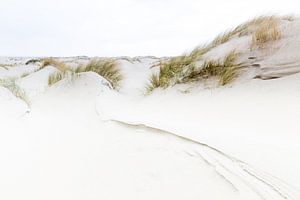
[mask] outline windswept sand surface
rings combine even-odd
[[[31,112],[16,120],[12,120],[12,124],[2,124],[1,142],[0,191],[0,199],[111,199],[198,199],[204,196],[209,199],[238,199],[238,194],[234,187],[230,184],[199,156],[190,155],[200,150],[198,146],[181,141],[167,135],[160,134],[155,131],[126,127],[113,123],[101,121],[95,109],[96,98],[109,89],[102,85],[100,77],[93,74],[88,74],[72,83],[62,83],[51,89],[33,104]]]

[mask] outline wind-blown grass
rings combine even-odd
[[[197,66],[198,61],[200,61],[205,54],[214,48],[225,43],[234,38],[237,38],[245,36],[252,36],[252,43],[251,47],[263,47],[263,45],[269,42],[278,40],[281,36],[278,25],[281,20],[291,21],[295,19],[290,16],[279,16],[274,15],[270,16],[263,16],[257,17],[219,35],[209,43],[196,47],[191,53],[181,56],[174,57],[167,60],[160,61],[159,65],[159,73],[151,75],[149,79],[149,84],[145,87],[148,93],[158,87],[165,88],[175,84],[198,80],[207,77],[218,76],[220,85],[225,85],[231,82],[237,75],[238,66],[234,62],[237,55],[234,51],[226,56],[223,61],[215,60],[206,60],[201,66]]]
[[[159,87],[160,87],[160,82],[159,77],[158,75],[153,73],[153,75],[152,73],[149,79],[149,83],[147,84],[145,90],[146,88],[146,94],[149,94],[150,93],[155,89]]]
[[[22,100],[28,105],[30,105],[30,103],[29,99],[26,94],[24,90],[22,90],[16,82],[16,80],[12,78],[9,79],[1,80],[0,81],[0,86],[1,86],[7,89],[16,97]]]
[[[194,57],[190,56],[181,56],[179,57],[175,57],[165,62],[161,62],[160,65],[159,77],[160,87],[166,88],[173,84],[177,82],[180,82],[181,77],[182,77],[185,70],[188,66],[192,65],[194,61]]]
[[[278,25],[278,19],[274,17],[266,19],[265,20],[261,22],[255,31],[252,36],[252,46],[263,47],[266,43],[278,40],[279,38],[280,40],[281,34]]]
[[[232,51],[226,56],[223,62],[222,69],[220,73],[219,74],[219,84],[223,86],[231,82],[237,77],[238,73],[238,68],[240,64],[237,64],[236,61],[238,54],[234,51]]]
[[[97,59],[93,59],[86,65],[80,66],[76,69],[75,70],[75,74],[76,74],[89,71],[94,72],[98,74],[107,80],[111,85],[113,89],[117,89],[120,85],[120,81],[122,80],[122,75],[120,70],[118,66],[116,61],[112,59],[106,60]]]
[[[278,25],[280,20],[294,21],[294,17],[289,15],[283,16],[272,15],[270,16],[265,16],[263,15],[247,21],[239,25],[232,29],[220,34],[208,44],[201,45],[194,49],[190,55],[198,55],[198,57],[206,53],[211,50],[211,49],[227,42],[231,39],[236,37],[240,37],[250,35],[252,35],[254,45],[259,45],[265,43],[269,41],[274,41],[280,39],[281,34],[280,33]]]
[[[188,71],[187,75],[186,76],[183,80],[183,82],[190,82],[199,80],[208,79],[212,77],[217,77],[219,82],[219,85],[225,85],[231,82],[236,77],[239,64],[235,64],[236,60],[238,54],[234,51],[231,52],[225,56],[223,60],[208,60],[203,63],[198,69],[194,67]]]
[[[53,85],[64,78],[64,74],[60,72],[56,72],[52,74],[48,77],[48,85],[51,86]]]
[[[160,65],[160,69],[159,74],[153,74],[150,76],[148,85],[146,87],[146,94],[150,93],[156,88],[160,87],[164,89],[175,84],[188,83],[208,79],[214,77],[218,77],[219,85],[223,86],[230,83],[236,78],[239,64],[235,63],[238,55],[234,50],[228,54],[221,60],[207,60],[202,63],[200,67],[196,67],[196,63],[192,63],[188,60],[182,59],[181,57],[181,62],[174,58],[170,63],[170,61],[165,64]]]
[[[51,58],[46,58],[42,60],[42,64],[40,68],[37,70],[39,70],[47,66],[51,66],[55,67],[58,71],[59,72],[55,72],[50,75],[49,74],[48,81],[48,85],[51,86],[61,80],[66,76],[67,72],[71,71],[69,67],[64,62]]]
[[[65,63],[55,59],[51,58],[46,58],[42,60],[42,64],[40,69],[41,69],[47,66],[52,66],[59,70],[59,71],[63,73],[69,70],[70,70],[68,66]]]

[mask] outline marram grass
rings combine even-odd
[[[236,60],[238,55],[235,51],[231,51],[221,60],[207,60],[203,62],[200,66],[196,66],[196,63],[191,62],[187,59],[183,57],[177,57],[175,60],[174,58],[166,64],[161,64],[159,74],[153,74],[150,76],[148,85],[146,85],[146,94],[151,93],[155,89],[161,87],[163,89],[176,84],[187,83],[204,80],[214,77],[218,77],[219,85],[223,86],[232,82],[236,77],[238,72],[238,68],[239,64],[236,64]]]
[[[75,70],[75,74],[76,74],[89,71],[94,72],[98,74],[107,80],[111,85],[114,89],[116,89],[120,87],[120,83],[122,79],[122,76],[121,71],[116,61],[111,59],[106,60],[96,59],[92,59],[88,64],[80,66],[76,69]]]
[[[29,98],[27,96],[24,90],[22,90],[16,82],[16,80],[12,78],[8,79],[2,80],[0,78],[0,86],[1,86],[7,89],[16,97],[22,100],[23,101],[29,106],[30,104]]]
[[[52,58],[46,58],[42,60],[42,62],[41,69],[47,66],[51,66],[50,65],[54,67],[59,70],[59,71],[63,73],[69,70],[70,70],[68,66],[63,62]]]
[[[48,85],[51,86],[58,82],[64,78],[64,73],[60,72],[56,72],[52,74],[48,77]]]
[[[291,16],[280,16],[273,15],[269,16],[259,16],[219,35],[209,43],[196,47],[191,53],[181,56],[170,58],[168,60],[160,61],[159,65],[159,73],[151,76],[149,79],[149,83],[146,87],[146,91],[150,92],[158,87],[165,88],[179,83],[183,83],[208,78],[214,76],[219,77],[219,85],[225,85],[231,82],[237,77],[238,65],[235,64],[235,60],[237,55],[234,51],[225,56],[224,61],[214,60],[204,60],[203,66],[198,66],[197,62],[202,60],[202,56],[214,48],[225,43],[234,38],[237,38],[245,36],[250,36],[252,39],[251,49],[254,47],[262,48],[266,44],[277,41],[281,38],[281,34],[279,26],[280,20],[284,20],[291,21],[295,19]]]

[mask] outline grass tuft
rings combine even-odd
[[[64,74],[60,72],[56,72],[52,74],[48,77],[48,85],[51,86],[53,85],[64,78]]]
[[[203,63],[202,66],[199,71],[198,75],[200,79],[207,79],[211,77],[217,77],[219,81],[219,85],[223,86],[230,83],[231,82],[236,78],[239,64],[235,64],[238,54],[234,51],[233,51],[226,55],[222,61],[218,60],[210,60]]]
[[[251,47],[261,47],[270,42],[278,40],[282,37],[279,28],[279,24],[280,20],[294,21],[294,17],[290,16],[279,16],[273,15],[271,16],[263,16],[257,17],[219,35],[209,43],[196,47],[191,53],[181,56],[175,57],[162,61],[157,65],[153,66],[159,66],[159,74],[154,76],[154,75],[150,77],[149,85],[146,88],[147,91],[151,91],[158,87],[166,88],[175,84],[188,82],[208,78],[214,76],[218,76],[220,85],[225,85],[231,82],[237,75],[238,66],[235,62],[237,55],[234,51],[225,56],[224,61],[214,60],[208,60],[203,63],[201,67],[197,66],[197,62],[201,60],[202,56],[214,48],[227,42],[231,39],[246,36],[252,36],[252,43]]]
[[[213,77],[217,77],[219,81],[219,85],[225,85],[230,83],[236,78],[239,64],[236,64],[236,60],[238,55],[235,51],[232,51],[223,58],[223,60],[209,60],[205,61],[198,67],[196,67],[196,63],[189,60],[189,58],[181,57],[177,57],[170,60],[166,63],[160,65],[159,75],[155,74],[152,74],[149,79],[149,83],[146,87],[146,94],[150,93],[156,88],[160,87],[164,89],[175,84],[188,83],[208,79]]]
[[[52,86],[53,85],[64,78],[68,71],[71,71],[69,67],[64,62],[51,58],[46,58],[42,59],[42,64],[40,68],[35,71],[40,71],[38,70],[42,69],[47,66],[51,66],[55,67],[58,71],[59,72],[55,72],[50,75],[49,74],[48,81],[48,86]]]
[[[68,66],[65,63],[52,58],[46,58],[42,60],[42,64],[40,69],[41,69],[47,66],[52,66],[58,69],[59,71],[64,73],[65,72],[69,70]]]
[[[223,62],[223,66],[221,71],[219,75],[219,84],[223,86],[230,83],[231,82],[237,77],[239,64],[236,64],[235,62],[237,58],[238,54],[234,51],[232,51],[226,56]]]
[[[267,19],[266,19],[260,23],[255,31],[252,36],[252,47],[256,46],[261,48],[262,47],[267,43],[274,41],[275,41],[281,38],[281,34],[278,27],[278,19],[274,17],[272,17]]]
[[[160,87],[160,84],[159,75],[153,73],[153,75],[152,73],[149,79],[149,83],[147,84],[145,90],[146,88],[146,94],[150,94],[154,89]]]
[[[120,81],[122,80],[122,75],[120,70],[118,66],[116,61],[111,59],[107,60],[93,59],[88,64],[84,66],[80,66],[76,69],[75,70],[75,74],[91,71],[96,73],[103,77],[104,78],[110,83],[113,88],[113,89],[117,89],[120,85]]]
[[[16,82],[16,80],[12,78],[9,79],[1,80],[0,81],[0,86],[1,86],[7,89],[16,97],[22,100],[28,105],[30,105],[30,103],[29,99],[26,94],[24,90],[22,90]]]

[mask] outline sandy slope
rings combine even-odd
[[[167,131],[180,136],[199,142],[207,144],[218,149],[247,163],[260,173],[268,172],[283,181],[278,185],[275,180],[269,179],[263,175],[261,178],[268,180],[271,185],[276,185],[280,188],[281,184],[289,183],[288,190],[282,189],[283,193],[291,194],[291,199],[297,199],[299,194],[296,188],[299,188],[300,184],[299,170],[300,164],[298,156],[300,152],[299,145],[299,128],[298,121],[300,114],[299,102],[300,98],[299,87],[299,75],[294,75],[284,79],[267,81],[256,81],[231,88],[226,88],[213,90],[209,89],[193,92],[190,94],[183,94],[174,91],[158,92],[145,99],[129,99],[119,94],[105,94],[114,97],[99,98],[98,103],[99,112],[108,120],[109,119],[120,121],[124,123],[140,125],[141,124],[154,128]],[[258,183],[253,182],[240,174],[241,179],[245,181],[258,190],[262,188]],[[277,199],[267,194],[266,196],[262,195],[266,199]],[[236,162],[235,158],[227,168],[232,169],[230,165]],[[107,99],[114,99],[118,102],[109,101],[107,104]],[[223,164],[224,159],[216,159]],[[240,164],[238,161],[236,166],[243,168]],[[118,105],[110,108],[109,104]],[[226,178],[230,179],[230,175]],[[241,184],[237,184],[237,188]]]
[[[105,80],[93,73],[87,73],[78,78],[67,78],[50,88],[46,86],[46,74],[52,72],[47,69],[37,72],[18,81],[32,98],[30,109],[21,101],[4,89],[1,94],[2,118],[1,148],[0,155],[2,162],[0,169],[1,198],[8,199],[136,199],[197,199],[205,197],[205,199],[299,199],[299,158],[297,117],[300,112],[298,105],[299,95],[299,75],[269,81],[255,80],[230,88],[210,89],[196,89],[186,95],[181,93],[181,87],[163,91],[157,91],[149,97],[140,96],[141,90],[138,86],[140,82],[144,82],[153,60],[147,60],[143,63],[129,63],[125,61],[121,63],[125,74],[124,87],[120,92],[110,91]]]
[[[96,74],[88,74],[72,82],[62,82],[49,90],[42,96],[36,99],[32,106],[31,112],[13,122],[13,126],[3,123],[5,133],[1,133],[0,195],[1,199],[122,199],[198,199],[204,196],[208,199],[237,199],[239,195],[231,185],[219,175],[203,159],[188,152],[198,152],[198,146],[180,141],[165,135],[161,135],[154,131],[129,128],[106,122],[101,122],[97,115],[95,108],[95,98],[108,90]]]

